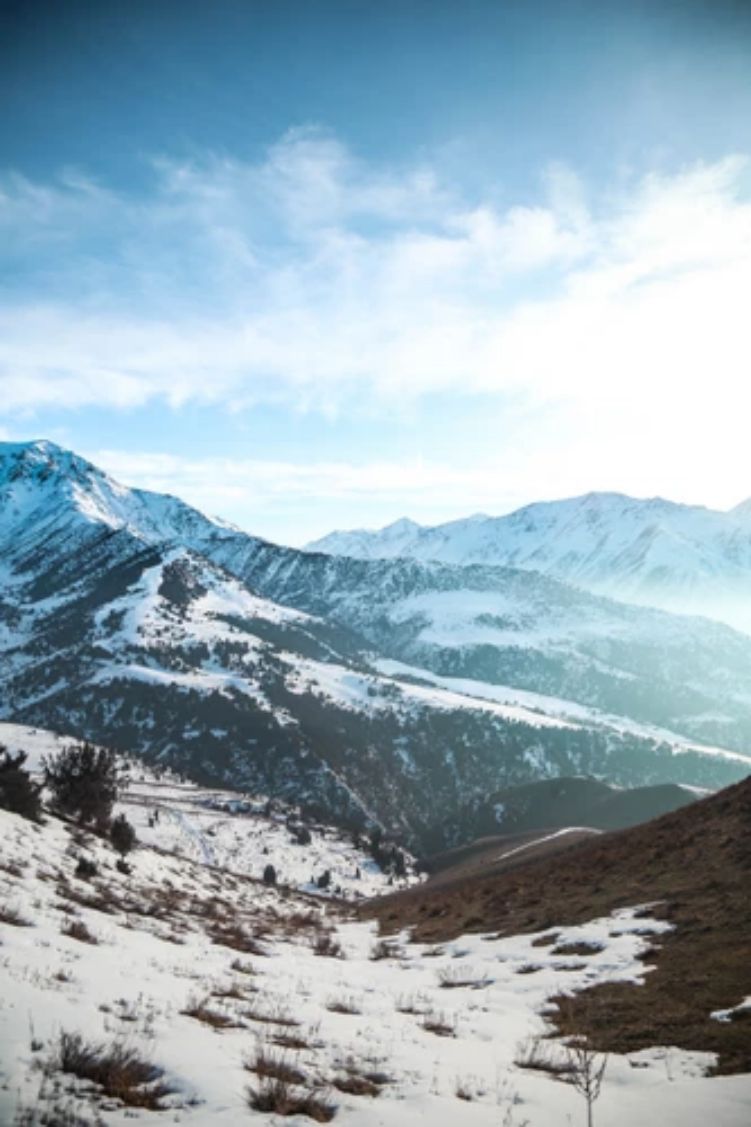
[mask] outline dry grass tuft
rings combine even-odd
[[[285,1117],[295,1115],[306,1116],[316,1122],[323,1123],[331,1121],[336,1113],[336,1107],[325,1095],[312,1090],[300,1089],[283,1080],[271,1078],[261,1078],[259,1088],[247,1088],[247,1102],[253,1110],[280,1115]]]
[[[223,946],[241,953],[263,957],[267,956],[268,952],[254,935],[249,935],[240,924],[229,924],[216,926],[209,930],[209,934],[214,944]]]
[[[288,1060],[283,1054],[270,1052],[260,1045],[255,1051],[252,1057],[247,1058],[243,1063],[244,1068],[249,1071],[255,1072],[258,1076],[282,1081],[292,1085],[302,1085],[306,1083],[307,1078],[304,1072]]]
[[[83,921],[74,919],[63,921],[59,931],[63,935],[91,945],[96,945],[100,942],[95,935],[89,930]]]
[[[449,1037],[454,1037],[456,1034],[455,1022],[443,1014],[432,1012],[424,1015],[420,1024],[425,1031],[430,1032],[438,1036]]]
[[[355,998],[351,996],[330,997],[326,1004],[326,1008],[329,1012],[343,1014],[360,1014],[362,1011]]]
[[[331,936],[330,932],[321,932],[315,938],[312,949],[315,955],[319,956],[335,958],[344,958],[344,953],[340,943]]]
[[[438,971],[438,980],[441,988],[448,989],[463,988],[480,989],[489,986],[492,980],[485,976],[476,974],[460,967],[444,967]]]
[[[202,999],[194,998],[189,999],[185,1008],[179,1012],[200,1021],[216,1030],[232,1028],[243,1028],[242,1023],[228,1015],[211,1008],[209,1003],[210,999],[207,997]]]
[[[163,1111],[163,1099],[174,1090],[161,1081],[164,1071],[142,1058],[135,1049],[130,1048],[120,1042],[114,1042],[109,1046],[85,1042],[81,1034],[62,1031],[60,1035],[55,1054],[49,1063],[49,1067],[94,1083],[102,1089],[105,1095],[118,1101],[127,1106]]]
[[[557,1051],[556,1047],[543,1041],[540,1037],[533,1037],[523,1042],[518,1045],[514,1061],[517,1067],[527,1070],[543,1072],[554,1077],[564,1079],[570,1075],[573,1069],[570,1061],[561,1057]]]
[[[552,955],[573,956],[587,956],[596,954],[604,950],[604,946],[600,943],[593,941],[573,941],[558,943],[552,950]]]
[[[21,915],[20,911],[14,906],[10,904],[0,904],[0,922],[13,926],[22,927],[30,927],[34,926],[32,922]]]
[[[370,953],[370,957],[371,961],[377,961],[401,957],[403,950],[395,941],[381,940],[375,944]]]

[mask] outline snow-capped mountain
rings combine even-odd
[[[72,732],[189,772],[199,781],[278,795],[350,825],[377,824],[419,849],[446,845],[446,827],[474,796],[541,777],[589,773],[626,785],[676,781],[712,788],[749,772],[751,640],[717,624],[624,606],[523,570],[336,558],[278,547],[205,516],[174,498],[126,489],[83,460],[48,443],[0,445],[0,718]]]
[[[335,532],[309,545],[308,550],[368,559],[404,557],[455,564],[501,565],[536,570],[591,591],[626,601],[682,613],[704,614],[751,632],[751,499],[726,512],[657,499],[639,500],[616,493],[592,493],[578,498],[533,504],[501,517],[478,515],[428,528],[403,519],[379,531]]]

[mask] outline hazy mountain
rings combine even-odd
[[[346,560],[282,549],[208,518],[174,498],[124,488],[86,461],[49,443],[0,444],[0,717],[91,737],[189,771],[199,779],[279,794],[350,822],[376,821],[423,849],[461,839],[460,813],[473,798],[506,786],[561,774],[594,774],[628,785],[676,780],[713,787],[746,774],[749,760],[726,749],[743,749],[748,716],[746,687],[751,681],[751,640],[718,625],[620,606],[524,571],[387,561]],[[694,747],[692,741],[709,738],[721,748]]]
[[[674,503],[658,498],[639,500],[615,493],[591,493],[578,498],[533,504],[501,517],[478,515],[428,528],[403,519],[379,531],[335,532],[309,545],[309,550],[369,559],[404,557],[455,564],[503,565],[536,570],[594,592],[637,603],[684,613],[703,614],[751,631],[751,499],[727,512]]]

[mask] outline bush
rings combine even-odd
[[[99,871],[95,862],[85,857],[79,857],[74,874],[77,878],[89,880],[96,876]]]
[[[52,805],[58,812],[76,819],[80,825],[92,824],[102,833],[108,826],[118,791],[118,772],[116,758],[113,752],[84,743],[67,747],[55,756],[44,758],[43,763],[45,783],[51,793]]]
[[[248,1087],[246,1096],[249,1106],[256,1111],[268,1113],[275,1113],[280,1116],[305,1116],[319,1123],[331,1122],[336,1112],[336,1106],[323,1094],[304,1088],[297,1088],[284,1079],[262,1076],[258,1089]]]
[[[316,879],[316,884],[319,889],[324,890],[328,889],[331,884],[331,874],[330,870],[326,870]]]
[[[263,874],[263,880],[266,885],[276,885],[277,879],[277,875],[275,867],[271,864],[267,864],[264,869]]]
[[[85,1042],[80,1034],[63,1031],[60,1035],[55,1055],[51,1063],[52,1068],[92,1082],[100,1087],[106,1096],[116,1099],[126,1106],[157,1110],[163,1110],[162,1100],[173,1090],[160,1080],[164,1071],[141,1057],[136,1050],[116,1041],[109,1046]]]
[[[63,921],[59,931],[63,935],[91,945],[98,945],[98,940],[94,934],[90,932],[85,923],[80,920]]]
[[[110,828],[110,839],[113,846],[123,857],[132,850],[136,842],[136,834],[134,829],[122,813],[112,821]]]
[[[38,822],[41,816],[41,786],[34,783],[23,765],[27,757],[26,752],[20,751],[14,754],[0,744],[0,808],[8,810],[30,820]]]

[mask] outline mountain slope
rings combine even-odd
[[[127,490],[81,459],[47,443],[0,447],[0,681],[2,717],[86,736],[176,767],[203,781],[280,795],[350,824],[377,823],[421,850],[455,844],[463,832],[456,818],[473,796],[542,777],[569,774],[603,775],[625,785],[675,780],[712,787],[743,776],[750,760],[723,748],[744,748],[744,693],[751,680],[751,641],[720,626],[622,607],[522,571],[343,560],[280,548],[205,517],[176,499]],[[386,657],[572,698],[684,731],[683,736],[627,724],[592,710],[562,716],[540,701],[514,704],[413,673],[391,675]],[[692,745],[719,732],[720,749]]]
[[[540,1037],[556,1056],[566,1054],[546,1018],[552,997],[596,984],[626,984],[637,995],[653,974],[643,960],[670,927],[635,907],[563,931],[564,942],[593,949],[585,961],[536,946],[534,934],[506,937],[467,935],[440,951],[415,944],[381,944],[372,924],[352,921],[336,902],[324,902],[138,843],[123,874],[108,843],[50,816],[40,827],[0,809],[0,932],[2,936],[3,991],[0,1012],[0,1121],[4,1126],[105,1123],[110,1127],[162,1121],[194,1127],[232,1127],[255,1122],[302,1124],[329,1121],[355,1127],[413,1127],[424,1123],[519,1127],[532,1115],[535,1127],[554,1127],[583,1119],[583,1102],[573,1087],[518,1063],[520,1046]],[[703,1076],[713,1059],[662,1047],[631,1057],[610,1057],[597,1110],[610,1127],[656,1122],[701,1127],[709,1121],[728,1127],[746,1127],[748,1078]],[[296,1072],[294,1087],[274,1084],[283,1070]],[[82,878],[78,862],[86,859],[94,874]],[[534,959],[540,969],[533,975],[523,972]],[[121,1066],[101,1068],[102,1059]]]
[[[751,639],[719,624],[632,606],[593,596],[540,575],[515,569],[474,566],[460,567],[399,559],[367,561],[277,550],[256,543],[240,569],[264,596],[334,619],[356,631],[383,655],[455,680],[472,680],[555,696],[679,732],[687,738],[745,751],[751,744]]]
[[[495,874],[490,868],[469,878],[461,865],[418,888],[373,902],[364,910],[390,932],[408,926],[417,941],[442,942],[465,931],[494,932],[504,935],[569,925],[628,904],[647,902],[674,926],[648,954],[657,967],[637,991],[621,985],[585,993],[557,1019],[567,1032],[574,1028],[591,1035],[596,1046],[606,1051],[630,1052],[656,1044],[672,1044],[691,1049],[711,1049],[719,1054],[721,1071],[751,1071],[751,1050],[747,1014],[737,1011],[737,1020],[719,1020],[711,1015],[738,1007],[750,993],[748,951],[751,944],[751,915],[748,910],[748,885],[751,862],[748,828],[751,823],[751,778],[649,823],[615,833],[592,836],[552,856],[527,861],[521,852],[515,869]]]
[[[505,789],[473,801],[472,809],[462,812],[461,825],[476,838],[562,829],[570,827],[585,827],[603,831],[619,829],[645,822],[696,801],[703,792],[673,784],[625,788],[614,787],[593,778],[573,777],[559,777]]]
[[[615,493],[594,493],[567,500],[532,504],[502,517],[475,516],[432,527],[424,527],[402,520],[379,531],[335,532],[309,545],[309,550],[368,559],[404,557],[453,564],[503,565],[539,571],[591,591],[628,601],[683,613],[704,614],[742,629],[751,630],[751,502],[745,502],[726,513],[657,499],[639,500]]]

